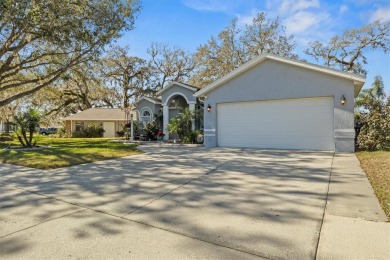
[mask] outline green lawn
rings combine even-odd
[[[367,176],[373,188],[378,199],[388,218],[388,221],[390,221],[390,151],[378,151],[374,152],[361,152],[355,153],[360,161],[361,165]]]
[[[124,144],[120,142],[108,142],[109,139],[101,138],[63,138],[41,137],[38,143],[41,146],[51,146],[51,148],[42,150],[28,151],[12,150],[8,151],[4,151],[3,148],[8,147],[9,143],[13,146],[19,146],[18,141],[0,143],[0,162],[23,166],[41,169],[50,169],[75,165],[114,158],[127,156],[141,153],[141,151],[137,150],[135,144]]]

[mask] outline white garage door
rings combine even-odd
[[[103,135],[105,137],[115,137],[115,122],[104,122],[103,124],[103,128],[105,131]]]
[[[288,149],[327,150],[328,151],[334,151],[333,102],[333,98],[328,98],[316,98],[290,99],[266,101],[227,103],[221,103],[217,105],[217,115],[218,124],[217,128],[218,146],[235,147],[265,148]]]

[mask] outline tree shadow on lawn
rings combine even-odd
[[[128,146],[118,145],[92,145],[89,147],[84,147],[79,145],[75,145],[75,149],[68,145],[56,146],[42,150],[26,151],[16,150],[4,151],[0,151],[1,162],[6,163],[28,166],[29,167],[45,169],[49,169],[87,163],[101,160],[105,160],[123,156],[127,156],[139,153],[135,145]]]

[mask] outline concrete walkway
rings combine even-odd
[[[0,255],[6,259],[17,259],[110,258],[114,259],[137,258],[182,258],[239,259],[254,258],[277,259],[338,259],[365,258],[388,259],[389,224],[384,222],[385,218],[354,155],[348,155],[317,152],[242,149],[212,149],[167,145],[142,145],[145,154],[135,156],[47,171],[0,164]],[[363,231],[365,236],[355,236]]]
[[[331,179],[328,200],[324,217],[324,221],[321,232],[319,248],[317,255],[317,259],[390,259],[390,223],[386,222],[386,217],[378,202],[376,197],[366,176],[361,168],[358,160],[354,154],[336,154],[333,162]]]

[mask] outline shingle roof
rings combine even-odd
[[[64,118],[64,120],[84,120],[103,121],[124,121],[126,117],[125,113],[122,109],[118,108],[92,108],[85,110],[73,115]],[[133,110],[131,114],[135,115],[136,117],[136,111]]]

